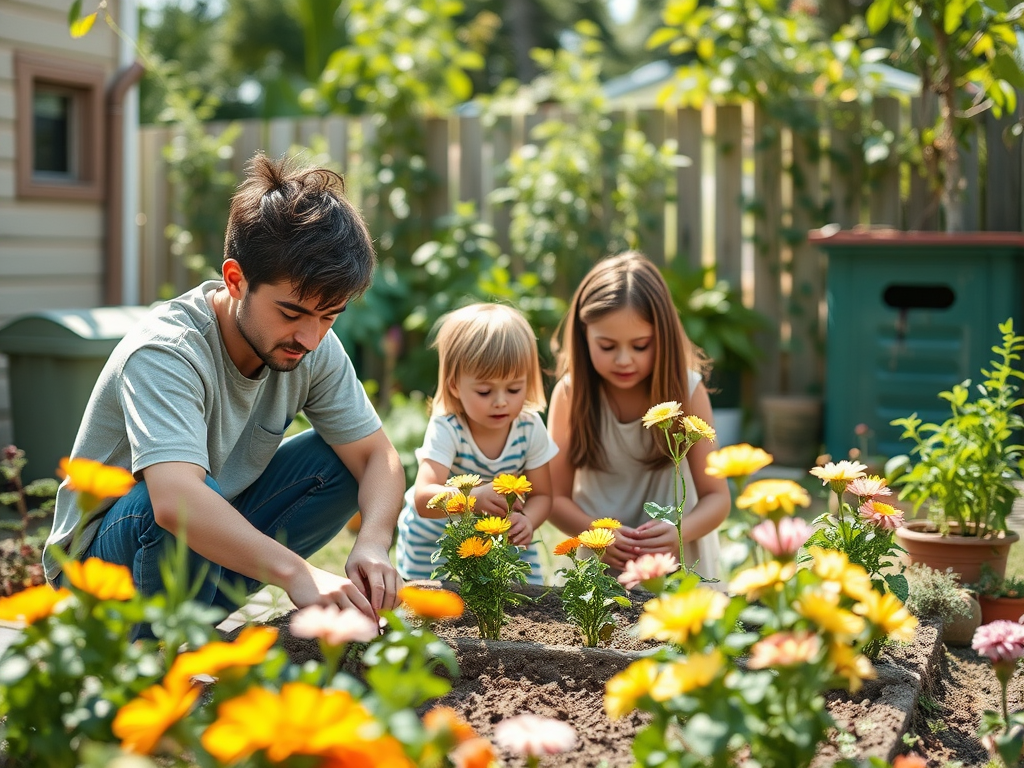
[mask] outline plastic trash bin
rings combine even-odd
[[[61,458],[70,453],[93,387],[109,355],[128,330],[149,311],[148,307],[123,306],[89,309],[46,310],[18,316],[0,328],[0,352],[8,356],[13,435],[15,444],[26,452],[25,481],[54,476]]]

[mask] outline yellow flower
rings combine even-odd
[[[767,516],[779,511],[792,515],[796,506],[806,507],[810,506],[810,498],[806,490],[794,481],[781,479],[769,479],[754,482],[747,486],[736,502],[736,506],[741,509],[750,509],[758,515]]]
[[[770,635],[757,642],[752,648],[748,665],[749,669],[760,669],[790,666],[812,662],[817,656],[821,648],[820,637],[813,631],[802,631],[798,632],[778,632]]]
[[[508,531],[511,526],[511,519],[494,516],[488,516],[477,521],[474,527],[477,531],[494,536],[500,535]]]
[[[652,406],[646,413],[643,418],[643,425],[648,429],[654,426],[664,429],[668,429],[672,424],[674,420],[680,416],[682,412],[682,408],[681,404],[675,401],[669,401]]]
[[[166,676],[165,683],[189,683],[194,676],[202,674],[216,676],[223,671],[237,667],[250,667],[262,662],[279,635],[276,628],[252,626],[242,630],[233,642],[211,642],[195,651],[181,654],[176,658]]]
[[[131,472],[123,468],[110,466],[85,458],[62,458],[58,474],[68,479],[67,489],[101,499],[111,497],[121,497],[128,493],[136,482]]]
[[[816,624],[819,628],[832,634],[838,639],[849,640],[862,632],[865,626],[862,618],[838,606],[838,596],[825,592],[808,590],[794,603],[794,607],[798,613]]]
[[[460,544],[458,551],[460,558],[465,559],[472,557],[484,557],[489,553],[492,547],[492,540],[474,536],[467,539]]]
[[[123,566],[107,562],[92,556],[83,562],[69,561],[63,567],[63,573],[73,586],[101,600],[130,600],[136,593],[130,570]]]
[[[772,463],[773,457],[762,449],[745,443],[724,447],[709,454],[706,461],[706,475],[719,478],[747,477]]]
[[[553,553],[557,556],[561,556],[568,555],[576,550],[580,545],[579,538],[573,537],[563,541],[554,547]]]
[[[658,672],[658,665],[652,659],[641,659],[631,664],[623,671],[610,678],[606,684],[604,703],[605,710],[609,718],[613,720],[618,719],[630,713],[636,706],[639,699],[649,694],[656,680]]]
[[[581,533],[576,537],[581,544],[599,554],[616,540],[614,533],[606,528],[598,528],[596,529],[588,530]]]
[[[735,576],[730,582],[728,587],[729,593],[745,595],[748,600],[756,600],[767,590],[771,588],[780,588],[796,573],[796,564],[791,561],[785,564],[774,560],[748,568]]]
[[[696,416],[690,415],[682,418],[681,422],[688,437],[693,443],[700,439],[705,439],[710,442],[714,442],[716,438],[716,431],[702,419]]]
[[[836,550],[828,550],[818,547],[810,547],[807,552],[813,557],[812,571],[826,582],[823,588],[827,591],[838,591],[855,600],[864,600],[866,596],[874,592],[870,577],[866,570],[858,564],[850,563],[846,554]]]
[[[500,474],[492,482],[492,488],[498,494],[507,498],[513,496],[522,500],[532,491],[532,486],[525,476],[517,476],[509,474]]]
[[[612,518],[602,518],[594,520],[591,524],[591,528],[596,529],[603,529],[614,530],[620,528],[623,524],[619,521]]]
[[[476,498],[472,496],[464,496],[460,494],[452,494],[446,502],[446,509],[449,514],[458,514],[466,511],[471,512],[475,509]]]
[[[447,480],[445,485],[455,488],[467,495],[472,488],[478,486],[481,482],[481,476],[474,474],[462,474],[451,477]]]
[[[637,624],[638,635],[642,639],[653,638],[682,645],[692,636],[700,632],[705,622],[718,619],[723,615],[730,600],[725,595],[705,587],[697,587],[687,592],[670,594],[648,601]]]
[[[814,467],[808,472],[822,480],[823,485],[828,485],[837,493],[842,493],[850,481],[860,478],[864,478],[867,465],[854,461],[844,460],[836,463],[830,462],[820,467]]]
[[[138,697],[122,706],[115,716],[111,727],[115,736],[120,739],[123,751],[149,755],[160,739],[169,728],[188,714],[201,692],[201,687],[174,681],[168,685],[155,685],[142,691]]]
[[[450,490],[446,490],[438,493],[431,497],[426,506],[430,509],[446,510],[448,500],[453,492]]]
[[[884,633],[893,639],[903,641],[913,640],[918,623],[917,618],[910,614],[901,601],[893,593],[880,594],[873,590],[859,603],[853,608],[854,612],[863,616],[869,621],[882,629]]]
[[[873,679],[877,678],[877,672],[869,659],[861,654],[856,653],[853,648],[844,642],[836,641],[831,644],[828,657],[834,666],[837,675],[843,677],[847,680],[850,691],[856,693],[862,686],[862,681],[866,679]]]
[[[650,691],[651,698],[658,702],[666,701],[679,695],[707,686],[720,674],[724,666],[724,657],[717,649],[707,653],[696,653],[672,663],[661,671]]]
[[[56,590],[45,584],[39,586],[31,587],[8,597],[0,598],[0,620],[26,625],[30,625],[53,614],[56,607],[71,595],[70,591],[64,588]]]
[[[464,610],[464,602],[460,596],[448,590],[440,589],[429,589],[411,586],[406,586],[399,590],[397,598],[412,611],[423,618],[434,619],[457,618],[461,616]]]

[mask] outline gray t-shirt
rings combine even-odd
[[[256,379],[244,377],[227,354],[212,305],[213,294],[224,283],[210,280],[174,300],[159,305],[117,345],[103,369],[90,397],[71,455],[129,469],[135,474],[159,462],[188,462],[202,467],[218,484],[229,502],[261,476],[282,440],[284,431],[300,409],[327,444],[342,445],[367,437],[382,426],[337,336],[332,332],[290,372],[277,372],[264,367]],[[58,546],[78,558],[91,544],[103,514],[114,502],[110,499],[83,522],[75,497],[64,482],[58,491],[53,529],[47,541],[43,559],[47,579],[54,583],[60,569],[52,550]],[[69,552],[79,526],[83,529]]]

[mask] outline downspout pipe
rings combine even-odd
[[[106,226],[104,300],[105,305],[117,305],[122,303],[123,288],[124,162],[124,102],[129,91],[145,74],[145,67],[137,60],[128,66],[121,69],[107,90],[106,105],[107,166],[106,173],[108,195],[105,203],[106,213]]]

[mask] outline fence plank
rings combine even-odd
[[[458,118],[459,132],[459,183],[458,200],[463,201],[471,201],[475,203],[477,212],[483,212],[484,203],[483,182],[483,133],[479,116],[463,116]]]
[[[741,107],[737,105],[717,106],[715,113],[715,210],[715,263],[719,277],[728,280],[732,285],[740,286],[742,278],[742,117]]]
[[[829,183],[831,194],[831,213],[828,219],[845,228],[849,228],[861,223],[861,215],[863,172],[863,156],[859,139],[861,134],[860,109],[857,104],[846,104],[831,111],[829,123],[830,127],[830,141]]]
[[[447,120],[438,118],[431,118],[426,121],[427,166],[436,177],[436,187],[431,199],[427,201],[427,215],[432,219],[446,215],[451,209],[449,198],[450,193],[449,174],[449,125]]]
[[[784,392],[800,395],[822,393],[824,380],[823,337],[825,259],[819,250],[804,238],[793,245],[790,268],[791,280],[787,310],[790,325],[789,352],[784,371]],[[820,224],[819,213],[822,192],[820,181],[819,163],[820,153],[816,137],[806,136],[802,139],[794,137],[792,152],[793,178],[802,180],[803,189],[794,191],[792,222],[794,231],[803,233]]]
[[[910,166],[910,194],[907,204],[906,228],[913,230],[926,230],[933,231],[938,229],[939,223],[938,207],[935,205],[933,192],[929,187],[929,180],[920,174],[918,168]],[[919,130],[932,125],[937,115],[936,101],[933,94],[928,93],[920,97],[914,97],[911,101],[911,126]]]
[[[269,121],[267,140],[267,152],[273,158],[277,158],[286,154],[294,143],[295,129],[295,120],[288,118],[274,118]]]
[[[245,166],[257,152],[264,149],[265,145],[263,133],[264,121],[252,119],[242,121],[242,128],[239,136],[234,146],[231,165],[232,172],[241,180]]]
[[[163,280],[162,271],[167,259],[168,249],[164,231],[167,222],[168,192],[165,163],[162,151],[167,141],[169,132],[164,128],[152,127],[140,130],[140,157],[145,158],[145,162],[141,163],[140,206],[145,218],[140,231],[140,300],[144,303],[151,303],[159,298],[161,284]]]
[[[665,224],[666,194],[666,184],[660,183],[648,185],[644,193],[645,201],[642,206],[647,209],[641,211],[641,230],[639,234],[640,247],[655,264],[664,265],[666,261]],[[640,130],[651,144],[660,149],[663,145],[667,136],[666,123],[666,115],[664,109],[644,109],[638,111],[638,121]],[[651,219],[644,225],[644,214],[650,215]]]
[[[977,131],[973,131],[968,136],[967,140],[968,146],[960,148],[961,170],[964,181],[964,187],[962,191],[963,215],[963,227],[966,232],[980,229],[981,213],[981,195],[979,149],[979,137]]]
[[[322,119],[315,117],[309,117],[299,120],[297,128],[297,142],[300,146],[311,149],[317,137],[324,138],[324,133]]]
[[[679,153],[691,160],[690,166],[678,168],[676,174],[677,195],[676,206],[676,258],[685,258],[690,266],[695,269],[701,267],[704,250],[702,217],[703,211],[703,146],[704,140],[701,110],[692,108],[683,108],[678,110],[676,118],[676,131]]]
[[[890,153],[886,160],[874,166],[874,171],[870,176],[870,199],[869,204],[870,224],[899,228],[901,224],[900,183],[900,160],[894,143],[890,148]],[[884,97],[875,100],[873,106],[873,115],[897,140],[900,135],[900,104],[896,98]]]
[[[782,132],[779,125],[767,117],[763,110],[756,108],[754,118],[754,198],[760,205],[754,224],[753,292],[755,309],[766,318],[768,327],[757,334],[756,343],[762,354],[755,377],[754,390],[761,395],[778,394],[780,385],[779,332],[782,323],[780,226],[783,214],[782,183]]]
[[[985,229],[997,231],[1021,231],[1021,176],[1022,155],[1020,139],[1008,143],[1004,139],[1004,132],[1018,120],[1017,115],[1005,115],[998,120],[989,112],[985,120],[985,134],[988,157],[988,172],[985,182]]]
[[[487,175],[485,186],[490,191],[504,185],[504,179],[499,177],[513,150],[514,117],[502,116],[497,118],[488,131],[492,154],[491,162],[484,165]],[[504,203],[485,206],[483,212],[489,215],[495,231],[495,237],[503,252],[510,253],[511,247],[509,238],[510,206]],[[521,258],[513,257],[512,269],[515,274],[522,270]]]

